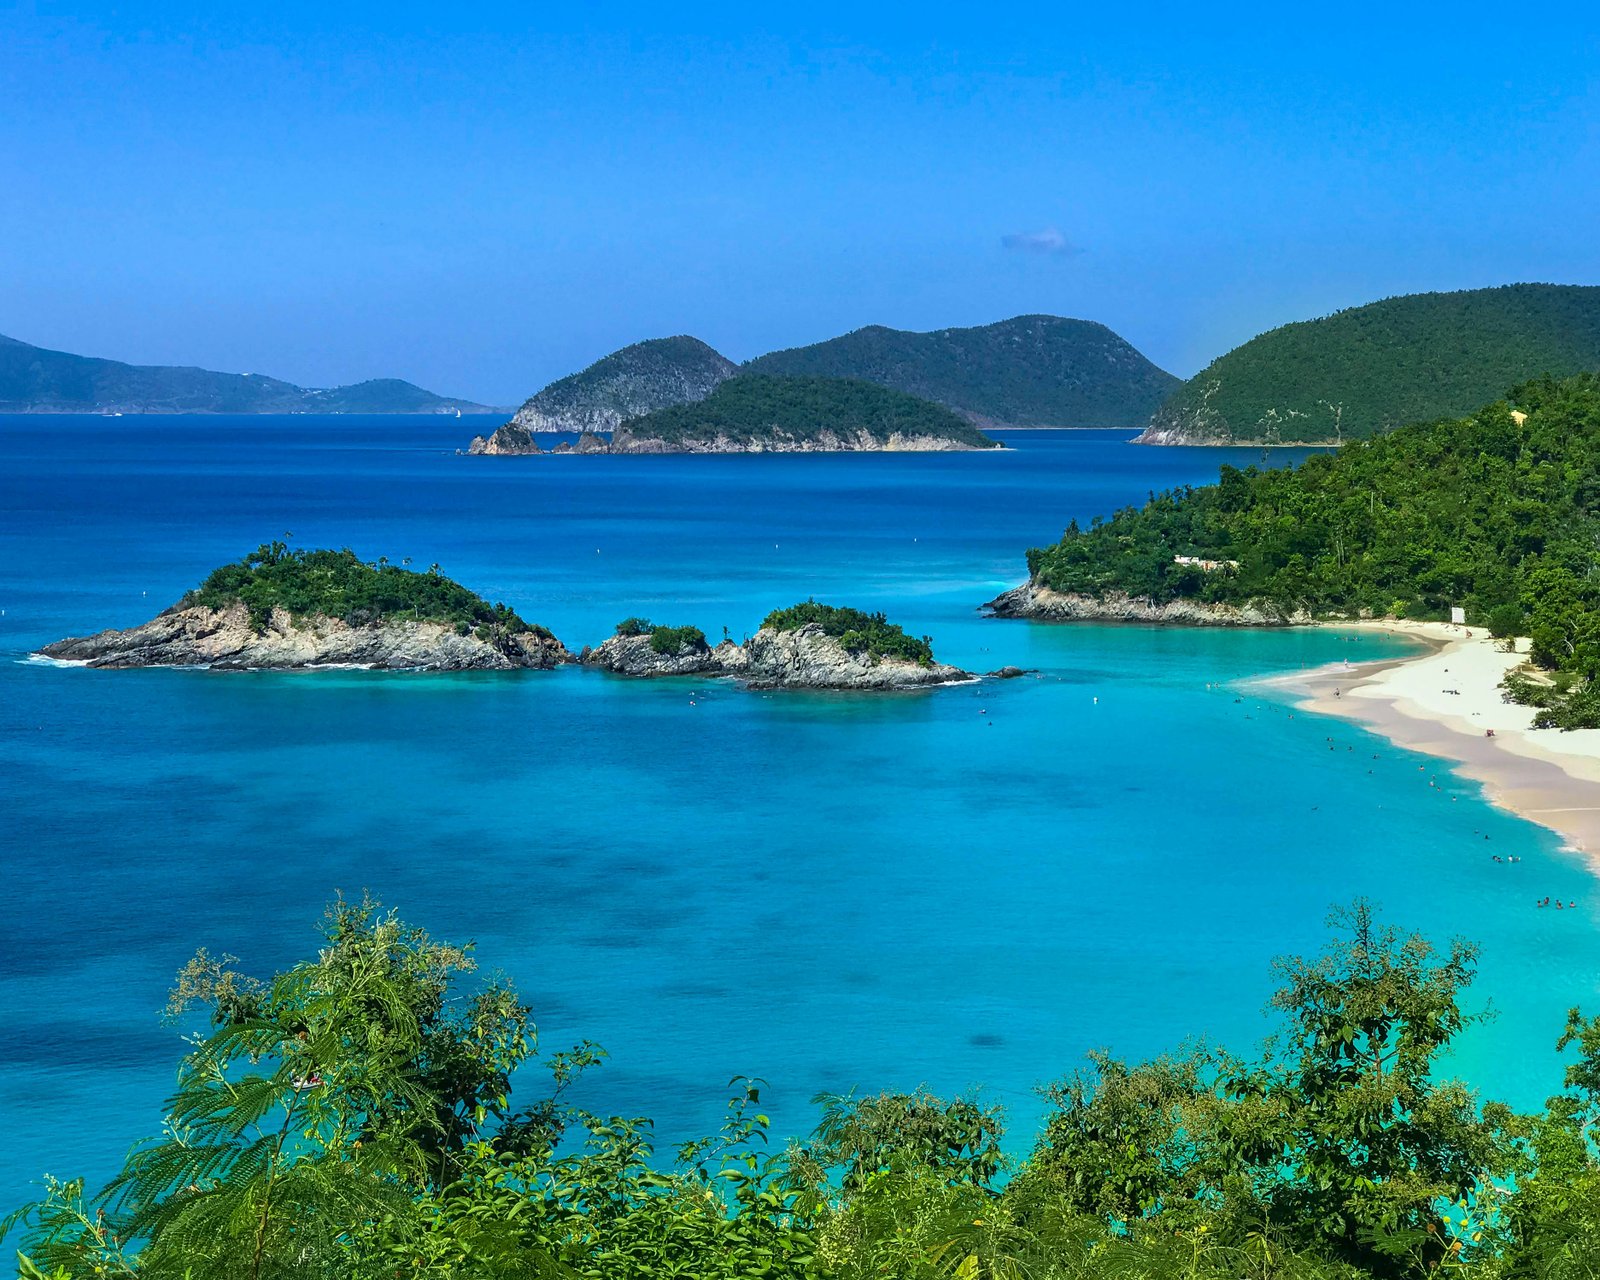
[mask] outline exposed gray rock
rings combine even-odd
[[[1006,592],[983,606],[992,616],[1058,622],[1081,621],[1109,621],[1204,626],[1277,626],[1302,624],[1314,621],[1309,613],[1298,611],[1287,613],[1267,603],[1240,606],[1180,600],[1157,604],[1149,600],[1114,591],[1098,597],[1073,593],[1058,593],[1041,584],[1031,581]]]
[[[650,634],[625,636],[613,636],[594,649],[585,651],[579,658],[584,664],[617,674],[635,677],[681,676],[699,674],[722,675],[741,675],[748,665],[744,650],[728,640],[713,648],[703,641],[684,644],[676,652],[660,653],[652,645]]]
[[[392,620],[357,627],[323,614],[296,618],[276,608],[262,631],[253,630],[243,603],[219,610],[177,606],[138,627],[56,642],[39,651],[44,657],[108,668],[163,666],[289,670],[341,665],[394,670],[501,670],[517,668],[548,669],[573,658],[549,632],[492,633],[486,639],[441,623]]]
[[[737,370],[737,366],[703,342],[688,336],[647,340],[618,350],[579,372],[549,384],[523,404],[510,423],[525,432],[609,432],[625,420],[668,406],[701,400]]]
[[[928,687],[974,679],[972,674],[944,664],[923,665],[909,660],[852,652],[814,623],[792,630],[761,629],[741,646],[728,640],[713,648],[705,643],[684,645],[676,653],[662,654],[652,648],[649,635],[614,636],[583,656],[584,664],[629,677],[696,675],[735,677],[755,689],[791,689],[887,691]]]
[[[923,664],[895,657],[875,658],[845,649],[838,639],[828,635],[818,623],[811,623],[792,630],[761,629],[744,644],[748,665],[745,681],[754,688],[784,688],[894,690],[927,687],[973,679],[972,674],[942,663]]]
[[[529,431],[511,422],[498,427],[490,436],[476,436],[471,440],[467,452],[472,455],[510,455],[539,454],[543,452]]]
[[[837,432],[823,431],[814,437],[797,439],[775,429],[770,436],[758,440],[734,439],[721,434],[709,438],[667,442],[661,438],[634,436],[624,428],[613,434],[609,448],[614,453],[653,454],[680,453],[706,454],[727,453],[834,452],[927,452],[968,451],[987,448],[940,436],[893,433],[881,441],[867,430]]]

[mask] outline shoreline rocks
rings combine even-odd
[[[733,679],[754,690],[903,691],[976,681],[980,676],[950,665],[850,649],[816,622],[782,630],[766,626],[740,644],[726,640],[712,647],[697,631],[665,648],[648,633],[616,635],[575,655],[541,627],[514,632],[499,628],[462,632],[446,623],[397,619],[357,626],[327,615],[294,617],[278,607],[259,629],[253,627],[246,605],[236,603],[221,609],[179,604],[139,626],[60,640],[37,650],[39,657],[104,669],[179,667],[240,671],[303,671],[334,667],[387,671],[476,671],[553,668],[567,662],[633,679],[701,676]],[[1006,680],[1024,674],[1020,668],[1006,667],[989,675]]]
[[[1114,591],[1098,597],[1077,593],[1060,593],[1031,580],[980,606],[992,617],[1054,622],[1093,621],[1217,627],[1255,627],[1305,625],[1316,620],[1304,610],[1286,613],[1266,605],[1211,604],[1190,600],[1176,600],[1157,605],[1148,599]]]
[[[578,657],[583,664],[614,674],[637,678],[649,678],[706,674],[719,676],[740,674],[748,665],[743,649],[727,640],[713,648],[703,640],[683,644],[674,651],[663,653],[656,649],[649,634],[614,635],[594,649],[585,649]]]
[[[579,656],[583,664],[630,678],[699,675],[734,678],[756,691],[783,689],[891,691],[934,687],[977,679],[972,673],[941,663],[923,664],[899,657],[873,657],[867,653],[851,651],[818,624],[812,623],[791,630],[761,629],[741,645],[726,640],[713,648],[703,641],[681,645],[675,652],[662,653],[653,648],[648,634],[613,637]]]
[[[574,658],[549,632],[536,629],[517,632],[494,630],[484,639],[475,630],[464,634],[444,623],[395,619],[358,627],[324,614],[297,618],[277,607],[259,631],[251,627],[247,607],[238,602],[223,609],[177,605],[140,626],[59,640],[37,651],[43,657],[101,668],[134,668],[158,666],[203,667],[215,670],[305,670],[330,666],[348,666],[379,670],[443,671],[549,669]]]
[[[972,680],[972,674],[949,665],[937,663],[922,664],[898,657],[876,657],[848,650],[815,622],[790,630],[762,629],[747,640],[744,649],[749,666],[744,681],[754,689],[798,688],[817,689],[898,690],[924,688]]]
[[[883,442],[864,429],[856,433],[826,431],[813,438],[799,439],[779,433],[761,440],[739,440],[726,436],[678,442],[647,436],[635,436],[623,429],[615,430],[609,439],[593,431],[582,432],[575,443],[564,441],[547,450],[540,446],[530,431],[515,423],[506,423],[488,436],[474,436],[466,451],[471,456],[526,456],[573,453],[606,453],[628,455],[856,452],[916,452],[987,451],[989,446],[978,446],[934,435],[893,433]]]
[[[488,436],[473,436],[466,453],[475,456],[509,456],[541,454],[545,451],[538,445],[530,431],[514,423],[505,423]]]
[[[622,454],[701,454],[855,452],[918,452],[985,451],[994,446],[978,446],[936,435],[892,433],[882,442],[867,430],[839,433],[828,429],[811,438],[798,438],[778,430],[763,439],[741,440],[719,434],[710,438],[670,442],[658,437],[636,436],[622,428],[614,433],[605,451]]]

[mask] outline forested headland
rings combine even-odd
[[[1295,469],[1222,468],[1218,484],[1167,491],[1082,529],[1074,522],[1057,544],[1027,553],[1032,580],[1056,593],[1094,598],[1120,592],[1160,604],[1180,600],[1215,605],[1260,604],[1283,616],[1449,618],[1452,606],[1463,607],[1468,623],[1505,637],[1531,637],[1531,662],[1554,677],[1549,684],[1518,684],[1520,696],[1542,702],[1547,723],[1600,723],[1600,694],[1591,683],[1600,672],[1600,375],[1528,382],[1469,417],[1418,424],[1308,458]]]
[[[1174,391],[1152,416],[1142,443],[1342,443],[1410,422],[1463,415],[1526,379],[1600,371],[1600,286],[1517,284],[1477,290],[1399,296],[1273,329],[1224,354]]]

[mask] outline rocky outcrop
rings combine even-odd
[[[455,627],[438,622],[393,620],[358,627],[322,614],[298,618],[276,608],[262,629],[252,628],[246,606],[237,603],[222,609],[178,605],[139,627],[62,640],[40,650],[42,657],[106,668],[176,666],[227,669],[301,670],[329,666],[356,666],[370,669],[452,671],[527,668],[548,669],[573,658],[552,635],[537,628],[513,633],[498,629],[462,634]]]
[[[587,453],[610,452],[610,445],[606,437],[587,431],[580,434],[576,442],[564,441],[558,443],[548,450],[541,448],[530,431],[513,423],[506,423],[488,436],[477,436],[473,438],[466,452],[471,455],[508,456],[525,455]]]
[[[621,675],[641,678],[696,675],[734,677],[753,689],[794,689],[892,691],[929,687],[974,679],[971,673],[940,663],[923,664],[895,657],[877,657],[849,650],[815,623],[791,630],[763,628],[741,645],[726,641],[712,648],[702,640],[663,654],[652,646],[650,635],[615,636],[580,656],[585,665]]]
[[[1315,620],[1305,611],[1285,612],[1266,603],[1241,606],[1178,600],[1157,604],[1148,599],[1113,591],[1100,596],[1056,592],[1042,584],[1031,581],[1006,592],[982,607],[993,616],[1055,622],[1086,621],[1149,623],[1194,626],[1278,626],[1304,624]]]
[[[560,442],[550,451],[554,453],[574,453],[581,454],[609,452],[609,443],[607,438],[593,432],[582,432],[576,442]]]
[[[1236,439],[1230,434],[1210,429],[1203,423],[1197,422],[1191,425],[1158,425],[1153,422],[1130,442],[1139,445],[1176,446],[1246,446],[1254,448],[1300,447],[1336,447],[1341,441],[1331,436],[1317,436],[1281,438],[1281,432],[1258,439]]]
[[[488,455],[492,456],[537,454],[544,453],[529,431],[511,422],[501,426],[488,436],[476,436],[471,440],[467,452],[472,455]]]
[[[813,622],[792,630],[761,629],[743,645],[748,666],[743,678],[752,688],[786,688],[860,690],[900,690],[929,687],[974,679],[972,674],[946,664],[930,663],[926,665],[896,657],[874,657],[867,653],[851,651]]]
[[[609,452],[639,454],[689,453],[694,454],[820,452],[936,452],[987,449],[993,445],[976,445],[942,436],[894,433],[881,440],[868,430],[837,432],[828,430],[808,438],[798,438],[778,430],[761,439],[736,439],[720,434],[706,438],[669,441],[657,437],[637,436],[623,428],[612,435]]]
[[[580,657],[583,664],[616,674],[637,677],[703,675],[742,675],[749,665],[744,650],[728,640],[713,648],[703,640],[685,643],[668,652],[662,652],[653,645],[650,634],[613,636],[594,649],[585,651]]]
[[[1211,436],[1206,436],[1194,429],[1177,426],[1161,426],[1149,425],[1130,441],[1134,444],[1166,446],[1173,445],[1217,445],[1231,443],[1227,439]]]

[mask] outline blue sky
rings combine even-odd
[[[399,375],[441,392],[509,404],[619,345],[648,336],[692,332],[737,359],[876,323],[927,330],[1040,311],[1100,320],[1182,375],[1265,328],[1390,294],[1531,280],[1600,284],[1600,23],[1593,6],[1238,5],[1212,14],[1194,5],[807,7],[478,4],[0,4],[0,334],[86,354],[273,374],[312,386]]]

